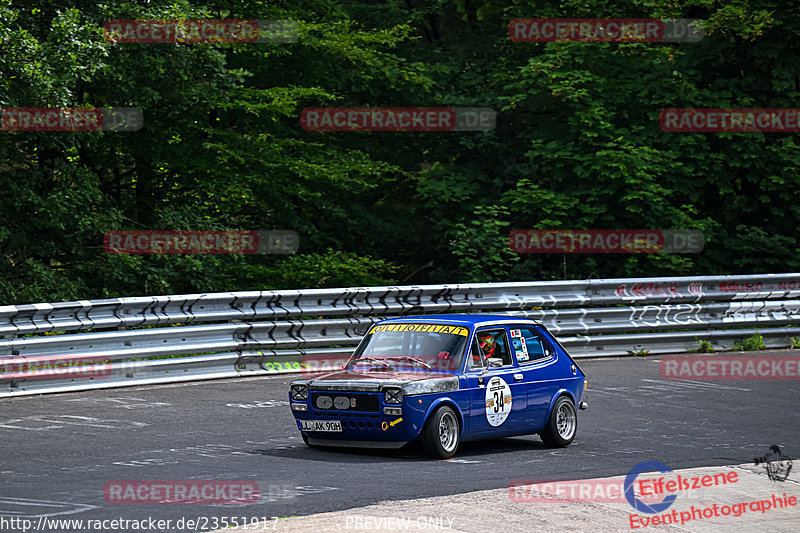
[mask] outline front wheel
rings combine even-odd
[[[576,434],[577,428],[577,414],[573,403],[567,396],[561,396],[556,402],[554,406],[544,430],[540,434],[542,441],[547,445],[551,447],[566,447],[572,442]]]
[[[428,454],[435,458],[447,459],[453,456],[458,448],[460,435],[458,419],[457,415],[451,407],[444,405],[436,410],[430,417],[426,423],[422,431],[422,442]]]

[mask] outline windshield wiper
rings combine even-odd
[[[361,357],[353,361],[354,366],[361,362],[378,363],[385,367],[393,370],[397,370],[397,369],[388,364],[385,359],[370,357]]]
[[[398,356],[392,358],[395,359],[410,361],[417,363],[418,363],[426,368],[426,369],[431,370],[432,368],[429,364],[417,358],[409,356]]]

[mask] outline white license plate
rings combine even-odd
[[[299,421],[301,431],[324,432],[342,432],[341,421],[337,420],[301,420]]]

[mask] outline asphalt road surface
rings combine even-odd
[[[50,520],[171,520],[170,527],[149,530],[187,531],[176,526],[179,519],[204,519],[191,529],[214,530],[213,517],[265,518],[307,515],[369,505],[375,502],[405,500],[508,487],[514,479],[579,479],[623,475],[641,461],[658,460],[674,469],[749,463],[776,444],[790,457],[800,456],[800,381],[665,381],[659,377],[659,357],[583,360],[579,362],[589,377],[588,410],[579,412],[578,436],[567,449],[546,449],[536,435],[464,444],[452,461],[431,461],[414,448],[397,451],[310,449],[303,444],[287,403],[288,376],[253,378],[95,391],[0,400],[0,480],[0,531],[22,531],[22,520],[31,520],[28,530],[81,531],[80,527],[60,527]],[[245,505],[217,504],[109,504],[104,497],[104,486],[118,480],[243,480],[258,483],[259,501]],[[798,355],[798,351],[783,350],[758,354]]]

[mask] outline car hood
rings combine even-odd
[[[310,390],[368,391],[376,392],[387,386],[400,387],[406,395],[458,390],[459,379],[456,375],[437,372],[406,370],[367,371],[344,370],[326,374],[305,381],[308,385]]]

